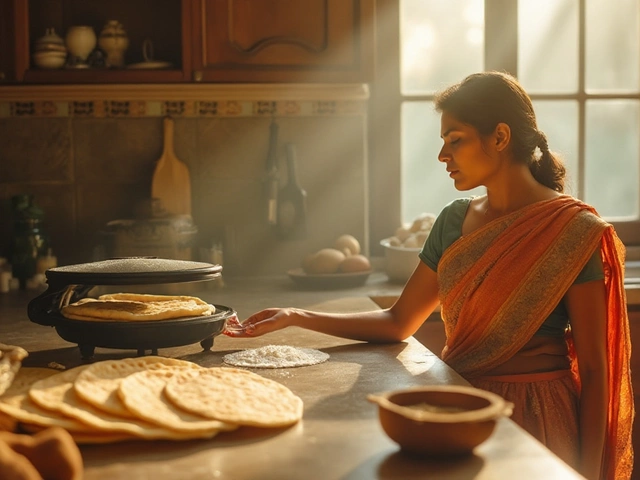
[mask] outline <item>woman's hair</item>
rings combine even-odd
[[[560,158],[549,150],[545,134],[538,130],[536,119],[531,100],[517,80],[509,74],[498,72],[484,72],[470,75],[460,82],[437,94],[435,101],[436,111],[447,112],[460,121],[473,127],[483,136],[493,133],[499,123],[506,123],[511,128],[511,138],[510,145],[515,161],[526,162],[534,178],[540,183],[552,189],[562,193],[564,189],[566,170]],[[541,151],[540,155],[535,155],[536,147]]]

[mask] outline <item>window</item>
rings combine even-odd
[[[378,77],[373,87],[372,208],[377,218],[372,223],[372,238],[385,238],[399,222],[409,222],[421,212],[437,213],[448,201],[468,193],[456,191],[436,156],[441,146],[439,116],[433,109],[433,96],[439,90],[473,72],[493,69],[515,73],[532,98],[540,129],[546,133],[552,150],[561,154],[568,169],[567,192],[593,205],[603,217],[615,224],[618,233],[626,244],[640,244],[640,3],[635,0],[616,0],[614,9],[608,0],[378,0],[379,29]],[[385,188],[400,197],[396,203],[380,199]],[[389,166],[394,150],[400,161],[396,170]],[[394,139],[391,125],[394,117],[400,126]],[[378,211],[395,207],[400,212],[378,215]],[[394,30],[399,39],[394,45],[392,37]],[[393,47],[401,53],[393,59]]]

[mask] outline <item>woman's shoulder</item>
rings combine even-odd
[[[472,196],[467,197],[463,197],[457,198],[451,201],[442,209],[441,213],[460,212],[460,211],[464,212],[468,207],[472,201],[479,197]]]
[[[444,229],[454,228],[455,230],[459,230],[470,204],[476,197],[471,196],[469,197],[465,197],[457,198],[449,202],[441,211],[436,220],[437,227]]]

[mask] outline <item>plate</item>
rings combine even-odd
[[[370,270],[362,272],[346,273],[324,274],[306,274],[302,268],[298,268],[287,271],[287,274],[294,282],[301,286],[310,288],[331,289],[353,288],[359,286],[364,285],[372,271]]]
[[[127,68],[132,69],[165,69],[171,67],[171,63],[162,61],[148,61],[127,65]]]

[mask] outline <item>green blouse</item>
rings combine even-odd
[[[451,202],[444,208],[436,220],[419,256],[422,261],[433,270],[436,271],[440,259],[447,248],[462,236],[462,224],[466,213],[471,201],[472,197],[458,199]],[[561,337],[569,324],[569,316],[564,301],[561,301],[552,312],[537,332],[537,336],[554,336]],[[575,280],[575,284],[584,283],[595,280],[600,280],[604,278],[604,272],[600,252],[598,248]]]

